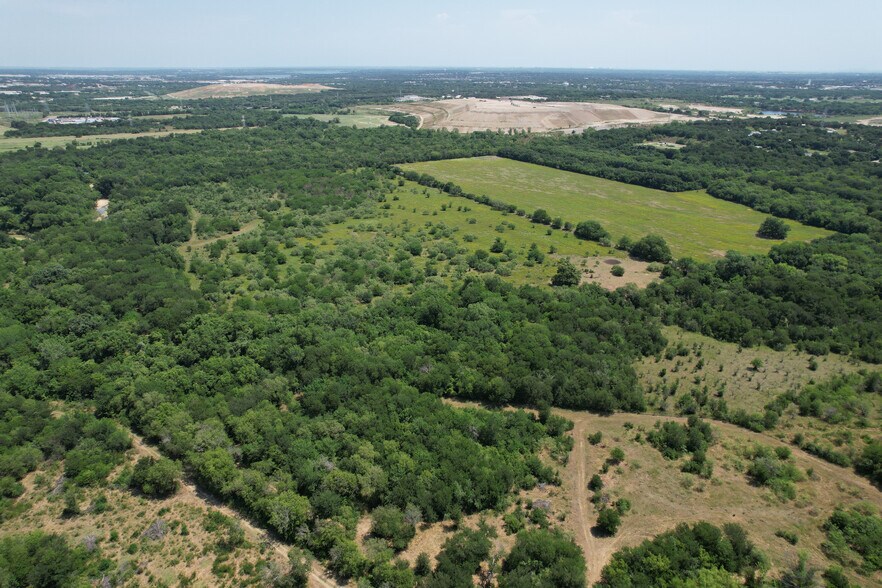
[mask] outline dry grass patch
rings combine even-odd
[[[318,84],[278,84],[242,82],[244,83],[230,83],[212,84],[180,91],[166,95],[167,98],[176,99],[231,98],[236,97],[313,93],[336,89],[331,87]]]

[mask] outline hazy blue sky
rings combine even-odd
[[[730,0],[726,2],[711,0],[547,0],[543,1],[457,0],[440,1],[400,0],[238,0],[0,0],[0,66],[129,67],[311,66],[483,66],[832,71],[882,71],[882,0]]]

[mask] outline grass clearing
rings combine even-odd
[[[576,223],[588,219],[598,220],[612,234],[614,241],[623,236],[635,239],[650,233],[658,234],[665,238],[675,256],[707,260],[723,256],[729,249],[747,253],[766,253],[777,241],[759,239],[755,234],[766,215],[741,205],[713,198],[704,191],[672,193],[495,157],[483,157],[408,164],[401,168],[431,175],[440,180],[453,182],[471,194],[482,195],[525,209],[528,214],[542,207],[552,216]],[[806,241],[831,235],[831,231],[802,225],[795,221],[786,221],[791,227],[789,240]]]
[[[398,126],[397,124],[390,121],[388,115],[377,114],[359,113],[357,114],[334,114],[330,115],[322,114],[298,115],[299,114],[283,115],[287,117],[300,118],[308,118],[324,122],[332,122],[336,121],[343,126],[354,126],[357,128],[375,128],[385,126]]]
[[[779,394],[792,391],[797,392],[813,381],[825,381],[836,375],[853,373],[863,369],[879,368],[841,355],[833,354],[817,357],[795,349],[777,351],[764,346],[749,348],[743,348],[734,343],[722,342],[700,334],[669,326],[662,329],[668,343],[668,349],[684,349],[684,355],[673,354],[669,359],[664,353],[658,357],[648,356],[634,366],[645,389],[651,389],[660,385],[676,388],[680,393],[687,393],[693,388],[706,386],[711,393],[725,385],[723,397],[730,409],[743,409],[749,412],[761,412],[766,404]],[[665,398],[649,394],[648,401],[659,409]],[[757,369],[751,364],[758,359],[762,365]],[[814,357],[816,370],[808,368]]]
[[[0,153],[20,150],[32,147],[39,143],[44,148],[64,147],[75,142],[79,148],[86,148],[116,140],[144,137],[162,137],[174,134],[187,134],[203,132],[199,129],[185,129],[183,130],[146,132],[142,133],[126,133],[87,135],[81,137],[71,136],[31,137],[24,138],[18,137],[0,137]]]

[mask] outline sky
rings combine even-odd
[[[757,71],[882,71],[882,0],[731,0],[724,2],[709,0],[521,0],[371,0],[0,0],[0,67],[136,68],[157,67],[338,67],[342,66],[584,68]]]

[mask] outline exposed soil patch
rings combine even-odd
[[[570,261],[582,271],[582,284],[596,284],[608,290],[613,290],[631,283],[639,288],[644,288],[654,281],[658,279],[660,274],[648,270],[649,264],[628,258],[621,259],[605,257],[589,257],[569,256]],[[624,268],[624,274],[620,276],[613,275],[612,270],[616,265]]]
[[[226,98],[259,95],[274,95],[308,93],[314,93],[334,89],[334,88],[318,84],[299,84],[295,85],[242,82],[244,83],[231,83],[213,84],[172,93],[167,95],[168,98],[179,99]]]
[[[456,130],[467,132],[490,130],[507,130],[543,132],[568,130],[579,131],[590,128],[605,129],[629,125],[662,124],[677,120],[693,120],[689,117],[611,104],[568,102],[543,102],[509,99],[488,99],[466,98],[423,103],[398,104],[393,108],[420,117],[423,128]]]

